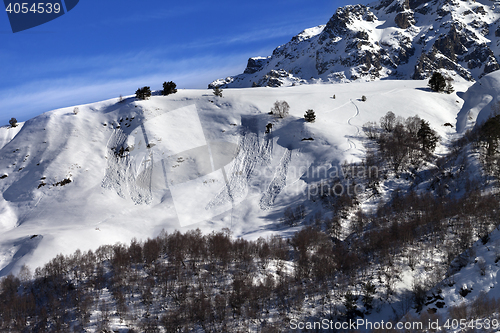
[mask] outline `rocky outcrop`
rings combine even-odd
[[[412,12],[401,12],[396,15],[396,16],[394,20],[395,24],[400,28],[402,29],[406,29],[414,24],[415,22],[414,16]]]
[[[254,58],[250,58],[248,61],[247,66],[244,72],[246,74],[252,74],[262,69],[263,67],[267,62],[269,58],[267,57],[265,58],[261,57],[258,57]]]

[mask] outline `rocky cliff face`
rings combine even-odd
[[[214,81],[209,86],[237,87],[268,86],[274,87],[317,82],[346,82],[356,80],[374,80],[382,78],[405,79],[425,79],[436,70],[441,70],[451,76],[459,76],[471,82],[499,68],[500,51],[500,5],[488,0],[473,1],[437,0],[427,2],[420,0],[386,0],[368,5],[351,5],[339,8],[326,25],[305,30],[291,39],[289,43],[276,48],[271,56],[254,58],[249,59],[246,70],[240,75]]]

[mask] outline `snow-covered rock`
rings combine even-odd
[[[298,84],[324,82],[342,82],[358,80],[370,81],[383,78],[410,79],[424,79],[430,76],[434,71],[439,70],[453,77],[459,76],[469,81],[473,81],[500,68],[498,61],[500,28],[499,21],[500,13],[493,2],[460,1],[452,0],[437,0],[429,2],[415,0],[409,1],[387,0],[367,5],[349,5],[338,9],[326,25],[307,29],[291,39],[287,44],[277,47],[269,57],[250,58],[245,73],[212,82],[209,87],[220,86],[224,87],[287,86]]]
[[[475,126],[479,126],[492,116],[494,112],[500,112],[500,71],[496,71],[487,75],[486,75],[468,89],[466,93],[462,97],[465,101],[465,102],[461,110],[457,116],[457,122],[456,124],[457,132],[461,133],[468,127],[467,125],[471,123],[475,123]]]

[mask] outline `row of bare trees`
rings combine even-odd
[[[381,172],[365,177],[356,177],[360,171],[384,165],[378,158],[368,155],[361,164],[343,165],[344,175],[317,185],[309,200],[320,203],[324,212],[309,216],[305,205],[300,204],[285,211],[283,222],[291,226],[308,219],[313,222],[287,239],[275,236],[251,241],[232,237],[228,229],[203,235],[199,229],[187,232],[161,233],[158,237],[143,241],[133,240],[128,244],[104,245],[93,251],[77,252],[67,256],[59,255],[32,273],[26,266],[17,277],[11,275],[0,280],[0,331],[69,332],[95,327],[100,331],[110,331],[116,322],[126,323],[132,332],[172,332],[198,330],[207,332],[238,331],[279,332],[287,329],[291,318],[302,320],[324,319],[344,320],[369,313],[392,295],[403,263],[413,269],[433,258],[428,279],[415,283],[412,294],[401,296],[401,315],[413,307],[422,307],[427,290],[446,278],[446,269],[452,264],[460,263],[464,252],[478,239],[488,244],[488,235],[500,222],[498,217],[499,201],[495,195],[483,195],[481,183],[470,186],[465,197],[438,190],[460,180],[463,174],[444,172],[446,162],[435,161],[437,170],[426,172],[420,182],[428,182],[430,187],[427,193],[398,189],[385,201],[380,198],[377,209],[369,213],[361,211],[355,189],[358,184],[370,189],[370,195],[377,196],[377,183],[388,174]],[[432,158],[431,154],[426,155],[426,143],[418,138],[426,122],[415,116],[403,120],[388,114],[372,130],[379,150],[375,154],[397,154],[384,147],[390,142],[406,146],[404,164],[393,170],[399,172],[408,166],[416,156]],[[342,234],[342,224],[349,221],[349,235]],[[415,147],[407,140],[406,135],[416,141]],[[485,307],[478,303],[471,312]],[[388,159],[394,168],[395,155]],[[307,318],[304,311],[306,307],[311,311]],[[452,308],[457,313],[464,309]]]
[[[386,160],[396,175],[410,167],[416,170],[421,166],[422,162],[431,157],[440,138],[433,129],[430,128],[429,122],[422,119],[417,115],[412,117],[404,118],[397,116],[391,110],[387,114],[380,119],[380,126],[375,122],[368,122],[363,125],[363,130],[367,137],[375,141],[378,145],[379,159]]]
[[[272,332],[285,327],[291,315],[299,316],[305,304],[305,299],[314,299],[321,311],[332,318],[350,318],[369,310],[380,301],[381,293],[390,293],[397,279],[397,260],[404,258],[410,266],[420,263],[422,254],[444,243],[448,255],[446,265],[478,239],[489,233],[499,222],[495,212],[498,205],[497,198],[474,193],[465,200],[436,200],[430,195],[421,195],[411,192],[406,194],[396,193],[390,202],[380,205],[375,214],[363,216],[363,227],[347,241],[342,242],[314,227],[306,227],[287,240],[277,237],[252,241],[232,238],[227,230],[204,235],[198,230],[185,233],[163,233],[156,238],[141,242],[134,239],[129,245],[121,244],[102,246],[95,251],[77,252],[68,256],[60,255],[32,274],[25,267],[19,277],[9,276],[2,280],[0,286],[0,330],[15,331],[31,330],[64,332],[76,327],[82,329],[91,325],[109,329],[113,318],[130,324],[131,329],[146,332],[186,330],[202,327],[204,331],[223,331],[246,328],[256,319],[273,322],[278,326],[261,324],[260,330]],[[427,287],[443,278],[441,274]],[[366,286],[360,289],[352,287],[361,284]]]

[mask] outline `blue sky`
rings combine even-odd
[[[23,121],[49,110],[133,94],[138,87],[147,85],[154,89],[160,89],[163,82],[173,80],[181,88],[206,88],[211,81],[218,78],[242,73],[250,56],[269,56],[274,48],[289,41],[294,35],[307,28],[326,23],[338,7],[347,4],[348,0],[331,1],[317,0],[313,2],[304,0],[204,1],[193,0],[189,2],[157,0],[129,1],[112,1],[81,0],[73,10],[50,22],[22,32],[12,33],[6,12],[0,14],[0,125],[6,125],[11,117],[16,117],[18,121]]]

